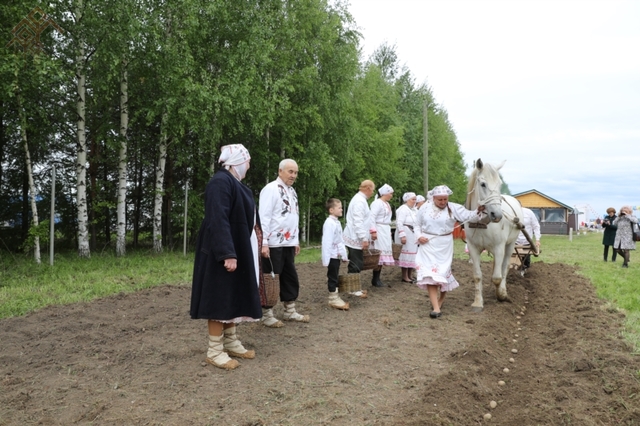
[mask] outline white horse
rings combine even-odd
[[[485,249],[493,255],[494,261],[493,266],[492,281],[496,288],[496,297],[500,302],[508,300],[506,285],[506,279],[511,256],[523,222],[523,215],[521,206],[518,200],[508,195],[501,195],[500,191],[502,183],[498,170],[504,165],[504,160],[497,168],[478,159],[475,163],[475,167],[470,177],[467,197],[465,205],[468,210],[475,210],[480,205],[484,205],[490,221],[487,225],[479,224],[466,224],[466,239],[473,266],[473,273],[475,284],[475,298],[471,308],[477,312],[483,311],[483,288],[480,255]]]

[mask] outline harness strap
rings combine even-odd
[[[486,229],[487,229],[487,225],[482,223],[467,223],[467,227],[469,228]]]

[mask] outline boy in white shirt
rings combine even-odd
[[[338,218],[343,215],[343,208],[340,200],[333,198],[329,198],[326,203],[326,208],[329,214],[323,226],[322,243],[322,264],[327,267],[327,274],[329,295],[328,302],[331,307],[342,310],[349,310],[349,303],[344,301],[339,297],[338,284],[340,261],[345,262],[349,262],[342,234],[342,227]]]

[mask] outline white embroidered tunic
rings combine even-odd
[[[534,212],[527,208],[523,208],[522,211],[523,212],[525,229],[529,236],[536,241],[540,241],[541,234],[540,229],[540,225],[537,218]],[[529,245],[528,241],[524,234],[521,231],[516,242],[517,245]]]
[[[415,268],[415,259],[417,251],[417,240],[415,232],[417,211],[415,208],[410,207],[406,204],[404,204],[396,210],[396,224],[395,241],[397,244],[401,244],[401,238],[405,237],[406,241],[402,248],[397,264],[399,266],[405,268]]]
[[[426,288],[426,285],[439,285],[444,292],[453,290],[460,285],[452,274],[451,267],[453,256],[453,231],[456,221],[463,222],[479,222],[483,215],[466,209],[461,205],[449,202],[448,207],[441,210],[433,203],[425,203],[418,212],[416,234],[417,238],[424,237],[428,238],[428,243],[419,245],[416,257],[417,285],[422,288]]]
[[[322,262],[323,266],[328,266],[331,258],[347,260],[348,258],[345,245],[343,241],[343,236],[342,227],[337,217],[330,215],[324,222],[322,236]]]
[[[371,205],[372,222],[377,231],[377,239],[372,243],[372,247],[381,251],[379,262],[379,265],[395,265],[395,260],[393,259],[391,233],[390,225],[392,217],[392,210],[388,202],[378,198]]]
[[[269,183],[262,189],[259,199],[259,212],[261,224],[263,232],[263,244],[273,247],[290,247],[299,245],[299,211],[298,198],[295,189],[287,185],[278,177],[276,180]]]
[[[348,206],[346,217],[346,224],[343,235],[345,246],[361,250],[363,242],[370,240],[370,231],[372,230],[371,213],[367,202],[367,198],[362,192],[358,192],[351,200]]]

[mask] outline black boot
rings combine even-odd
[[[380,278],[381,272],[380,270],[376,271],[374,269],[371,282],[372,286],[377,287],[384,287],[385,285],[381,282]]]

